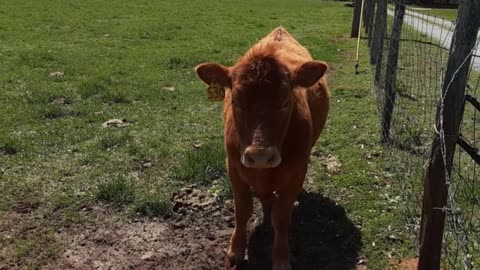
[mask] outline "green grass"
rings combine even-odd
[[[415,10],[415,12],[417,12],[435,16],[446,19],[451,21],[455,21],[457,17],[458,13],[458,9],[454,8],[432,8],[418,7],[422,9]]]
[[[230,65],[257,40],[279,25],[283,25],[308,48],[315,58],[328,62],[331,68],[329,75],[332,92],[332,107],[326,130],[317,145],[318,150],[338,157],[344,166],[338,175],[328,176],[320,159],[312,157],[309,176],[320,191],[343,207],[352,222],[362,227],[362,255],[368,258],[369,269],[385,269],[391,254],[400,257],[413,254],[409,243],[389,240],[389,235],[408,238],[398,213],[388,210],[391,205],[385,194],[392,199],[396,191],[388,188],[388,177],[382,155],[373,159],[366,158],[372,153],[381,153],[378,136],[376,104],[371,94],[371,77],[365,43],[361,51],[361,74],[354,76],[353,61],[355,40],[348,40],[352,10],[339,2],[305,1],[201,1],[118,1],[113,3],[97,0],[89,0],[72,3],[58,0],[27,2],[3,1],[0,13],[0,143],[0,218],[5,226],[27,226],[32,222],[40,223],[49,233],[90,219],[81,209],[85,206],[101,203],[117,205],[118,213],[160,216],[172,210],[168,199],[172,192],[186,183],[196,183],[205,188],[211,188],[223,197],[231,196],[225,172],[223,141],[222,104],[208,102],[204,96],[204,87],[194,74],[193,66],[204,61],[213,61]],[[0,239],[0,261],[14,262],[25,268],[34,268],[43,265],[60,250],[54,238],[40,232],[28,232],[22,235],[13,235],[14,240]],[[26,202],[40,205],[33,213],[50,213],[47,220],[9,224],[7,217],[17,204]],[[102,123],[113,118],[126,119],[129,125],[122,128],[103,128]],[[64,71],[64,76],[48,76],[54,71]],[[48,253],[38,252],[39,246]]]
[[[212,181],[226,176],[226,157],[223,142],[218,140],[213,143],[205,145],[199,145],[197,150],[194,148],[186,152],[185,156],[174,170],[172,177],[181,181],[207,184]]]
[[[132,183],[126,179],[120,178],[114,178],[105,183],[98,184],[98,191],[96,195],[97,199],[109,203],[113,203],[118,205],[127,204],[133,202],[135,198],[134,188]]]

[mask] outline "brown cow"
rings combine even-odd
[[[195,70],[202,81],[209,85],[215,82],[221,84],[227,89],[224,101],[225,143],[228,171],[234,195],[235,207],[235,228],[232,235],[225,262],[226,269],[230,269],[243,262],[247,243],[247,223],[252,213],[252,191],[258,195],[264,209],[271,209],[271,224],[274,230],[274,238],[272,254],[272,268],[276,270],[290,269],[288,243],[288,235],[294,203],[301,191],[307,169],[310,152],[324,127],[329,109],[329,93],[324,74],[328,66],[322,61],[314,61],[308,51],[283,28],[279,26],[250,49],[234,66],[228,67],[213,63],[204,63],[197,66]],[[264,216],[264,220],[270,220],[270,216]]]

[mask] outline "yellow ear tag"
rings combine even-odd
[[[225,89],[219,84],[215,82],[213,82],[207,89],[206,93],[208,100],[212,102],[219,101],[223,101],[225,96]]]

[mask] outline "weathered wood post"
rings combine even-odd
[[[376,0],[369,0],[368,17],[368,24],[367,22],[368,28],[368,33],[367,31],[368,37],[368,46],[370,47],[372,42],[374,25],[373,26],[375,15],[375,10]]]
[[[385,99],[382,114],[382,119],[381,142],[386,143],[390,142],[390,130],[396,95],[396,79],[399,48],[400,39],[405,11],[404,0],[397,0],[395,7],[395,15],[391,34],[391,38],[387,62],[385,84]]]
[[[360,33],[359,32],[360,18],[361,10],[362,0],[355,0],[354,7],[351,34],[350,38],[357,38]]]
[[[427,170],[425,174],[421,228],[418,270],[433,270],[440,269],[441,252],[447,205],[448,189],[455,150],[457,143],[468,73],[480,23],[480,0],[463,0],[460,5],[458,18],[450,49],[449,58],[442,88],[442,96],[437,109],[436,131],[434,137]]]
[[[364,20],[363,24],[365,29],[365,33],[368,34],[371,28],[371,17],[373,16],[374,0],[365,0],[364,14],[363,18]]]
[[[377,8],[375,18],[375,24],[372,43],[370,48],[371,50],[370,56],[371,54],[370,63],[372,64],[376,64],[375,79],[375,85],[378,86],[380,80],[382,69],[381,70],[382,64],[383,51],[385,32],[386,34],[386,27],[387,7],[386,0],[377,0]]]

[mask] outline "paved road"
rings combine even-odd
[[[410,10],[406,10],[404,19],[404,23],[414,28],[421,33],[431,37],[438,41],[441,46],[446,49],[450,49],[451,42],[453,33],[455,27],[455,23],[432,16],[418,13]],[[480,57],[473,57],[473,66],[476,70],[480,70]],[[475,55],[480,56],[480,44],[477,44]],[[387,10],[388,15],[393,16],[394,14],[393,8]]]

